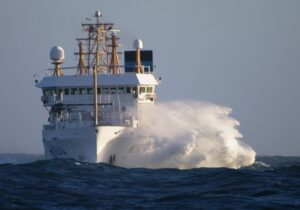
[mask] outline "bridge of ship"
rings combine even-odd
[[[155,87],[158,83],[154,76],[151,74],[144,74],[126,73],[124,74],[117,75],[109,74],[100,74],[97,76],[98,82],[98,101],[100,116],[100,121],[105,124],[120,124],[120,118],[124,118],[123,114],[128,114],[128,111],[138,119],[138,114],[136,109],[138,104],[150,104],[155,102]],[[58,105],[66,107],[72,107],[72,111],[65,111],[60,114],[50,110],[50,120],[60,119],[61,121],[73,119],[75,121],[93,121],[92,110],[94,101],[93,98],[93,75],[65,75],[67,76],[53,77],[45,77],[36,85],[43,90],[42,100],[45,107],[51,107],[52,110],[55,105]]]
[[[155,99],[155,87],[158,83],[152,74],[141,74],[127,73],[119,75],[107,74],[102,74],[98,75],[98,94],[99,102],[110,103],[114,98],[118,98],[119,101],[123,103],[134,102],[134,99],[141,103],[152,103]],[[54,77],[45,77],[37,86],[43,89],[43,94],[42,99],[45,106],[51,106],[56,103],[70,104],[75,105],[85,104],[88,105],[93,103],[93,75],[66,75],[68,76]]]

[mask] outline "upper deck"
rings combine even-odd
[[[98,99],[103,103],[109,104],[116,100],[127,106],[133,106],[135,101],[143,103],[153,103],[156,97],[155,90],[155,86],[159,83],[152,74],[144,74],[126,73],[118,75],[108,74],[98,74],[97,79]],[[36,85],[43,90],[43,94],[42,99],[44,106],[52,106],[57,103],[61,103],[71,105],[93,105],[93,75],[67,75],[65,76],[53,77],[51,76],[45,77]]]
[[[151,86],[158,85],[156,78],[151,74],[142,74],[128,73],[118,75],[110,74],[97,74],[98,87],[102,87],[107,86],[107,87],[122,86],[132,86],[149,85]],[[75,87],[93,87],[93,75],[65,75],[67,76],[53,77],[52,76],[44,77],[37,85],[37,87],[42,88],[52,88]]]
[[[64,59],[64,51],[62,47],[56,46],[50,50],[50,58],[55,68],[49,69],[52,76],[44,76],[41,81],[36,80],[36,86],[42,89],[43,95],[41,98],[43,105],[49,110],[49,121],[52,127],[63,124],[63,127],[70,124],[75,119],[76,122],[89,121],[93,120],[95,125],[103,124],[112,125],[129,125],[135,128],[139,118],[140,108],[154,103],[156,99],[155,88],[159,83],[152,73],[154,68],[152,51],[142,51],[143,45],[142,41],[137,38],[134,42],[135,51],[122,51],[120,42],[119,30],[115,28],[113,23],[104,23],[100,21],[101,13],[97,10],[94,17],[96,21],[81,24],[83,31],[87,33],[86,37],[76,39],[78,42],[78,51],[74,53],[79,61],[77,67],[62,67]],[[74,75],[65,75],[64,70],[75,69]],[[119,55],[124,55],[124,65],[120,65]],[[127,123],[128,119],[131,123]]]

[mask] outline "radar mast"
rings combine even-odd
[[[79,47],[79,52],[75,52],[74,54],[79,56],[78,70],[80,75],[89,74],[93,72],[95,66],[97,70],[97,74],[101,73],[105,73],[120,74],[120,69],[118,57],[118,54],[122,54],[117,49],[121,46],[118,42],[120,38],[116,35],[119,30],[114,29],[114,23],[101,22],[100,19],[102,15],[100,11],[96,11],[94,17],[96,19],[95,22],[89,21],[81,24],[83,29],[83,31],[87,32],[87,37],[81,38],[77,38],[78,43]]]

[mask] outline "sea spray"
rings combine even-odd
[[[105,148],[104,158],[108,160],[111,155],[115,155],[115,165],[130,168],[134,167],[155,168],[173,168],[186,169],[202,167],[221,167],[238,168],[253,164],[255,160],[255,152],[252,148],[241,141],[242,136],[237,128],[239,122],[229,116],[231,109],[227,107],[218,106],[211,103],[203,103],[191,101],[189,102],[172,102],[164,103],[142,109],[141,127],[137,129],[128,129],[117,138],[107,144]]]

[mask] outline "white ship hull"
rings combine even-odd
[[[124,127],[116,126],[99,126],[95,127],[81,127],[65,129],[43,129],[43,141],[46,159],[65,158],[70,158],[85,162],[95,163],[102,162],[113,164],[114,161],[113,154],[105,156],[103,150],[106,144],[112,140],[118,137],[123,131]]]

